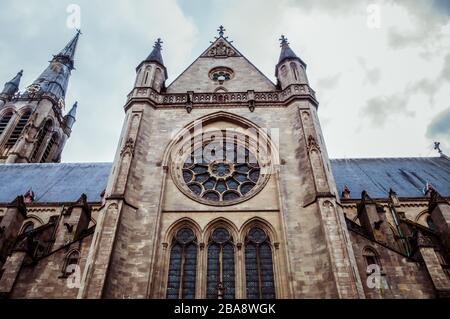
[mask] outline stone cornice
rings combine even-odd
[[[242,92],[204,93],[196,93],[192,92],[180,93],[159,93],[150,88],[144,87],[135,87],[128,96],[127,102],[125,108],[134,102],[146,102],[157,108],[186,108],[186,104],[190,103],[193,108],[214,107],[248,107],[251,102],[256,108],[260,107],[281,107],[286,106],[296,99],[309,100],[317,107],[318,103],[316,99],[315,92],[307,85],[294,84],[281,91],[259,92],[252,91]]]

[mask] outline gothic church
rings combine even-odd
[[[105,298],[174,299],[427,298],[450,297],[450,158],[445,155],[428,158],[329,159],[318,116],[319,104],[308,80],[306,63],[292,50],[286,38],[281,37],[281,53],[275,68],[276,84],[265,76],[225,37],[221,26],[218,37],[181,75],[169,84],[160,41],[156,42],[151,54],[136,67],[136,80],[124,107],[125,119],[113,163],[61,163],[61,154],[76,122],[77,103],[68,109],[65,98],[80,33],[75,36],[33,83],[20,90],[22,71],[6,84],[0,95],[0,297],[5,298],[51,298],[96,299]]]

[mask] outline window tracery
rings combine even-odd
[[[228,230],[224,228],[218,228],[212,233],[208,247],[207,276],[207,299],[235,299],[235,251],[233,241],[233,239]]]
[[[252,299],[273,299],[276,297],[275,290],[273,265],[272,248],[268,237],[265,231],[258,227],[254,227],[249,232],[246,238],[245,247],[246,288],[247,292],[247,298]]]
[[[172,242],[172,246],[170,254],[168,281],[166,295],[168,299],[195,299],[196,283],[197,261],[197,245],[195,233],[190,228],[186,227],[179,230],[175,235]]]

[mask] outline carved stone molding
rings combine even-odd
[[[320,152],[320,147],[315,138],[311,135],[308,138],[308,151],[310,152],[314,150],[316,150]]]
[[[203,56],[204,57],[215,57],[219,58],[224,57],[239,57],[240,55],[229,45],[223,41],[219,41],[219,42],[207,51]]]
[[[122,149],[120,154],[122,157],[127,154],[131,156],[132,157],[134,153],[134,149],[135,145],[134,144],[134,140],[131,138],[129,138],[126,142],[123,148]]]

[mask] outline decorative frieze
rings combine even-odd
[[[265,103],[269,102],[272,104],[283,103],[294,96],[298,96],[311,97],[315,100],[315,92],[307,85],[292,85],[283,91],[267,92],[256,92],[252,91],[242,92],[210,93],[196,93],[192,92],[167,94],[160,94],[150,88],[136,88],[129,94],[128,99],[148,99],[154,103],[157,107],[186,105],[186,103],[190,102],[194,104],[244,104],[248,105],[249,101],[253,101],[256,103]]]

